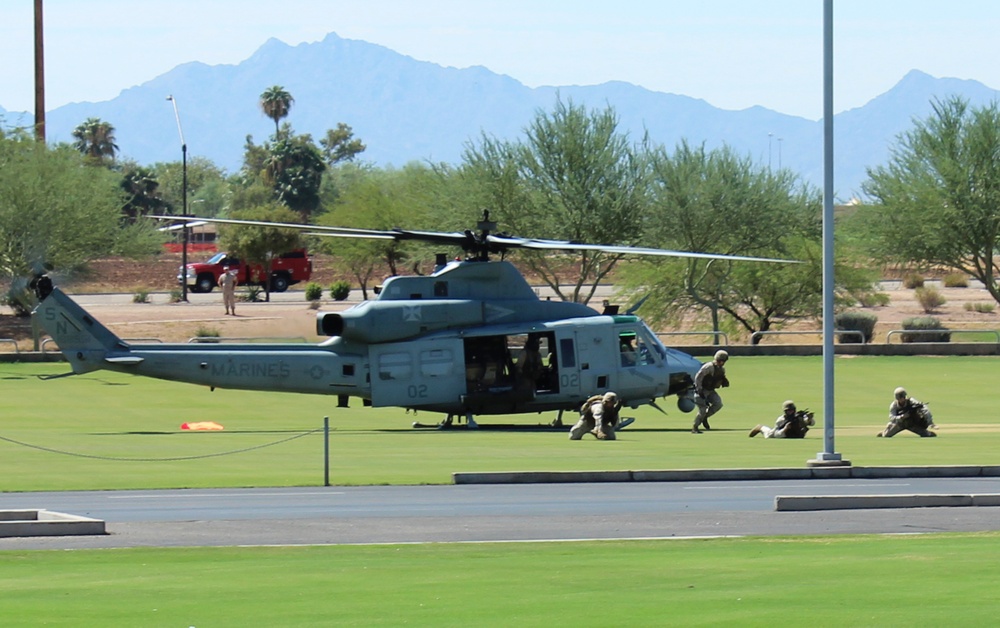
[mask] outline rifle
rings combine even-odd
[[[807,409],[796,411],[795,417],[797,426],[803,434],[809,430],[810,426],[814,424],[813,420],[814,413]]]

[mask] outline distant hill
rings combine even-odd
[[[256,100],[267,87],[280,84],[296,98],[288,120],[297,133],[310,133],[317,139],[339,122],[347,123],[368,147],[362,158],[381,166],[401,166],[413,160],[459,163],[465,145],[486,133],[501,138],[519,138],[537,110],[551,111],[557,95],[593,109],[613,105],[624,129],[637,141],[648,131],[651,140],[671,148],[682,138],[714,148],[724,143],[762,163],[791,168],[812,184],[822,186],[822,122],[786,115],[757,106],[738,111],[720,109],[696,98],[648,90],[622,81],[597,85],[528,88],[513,78],[479,67],[459,69],[416,60],[378,45],[341,38],[331,33],[323,41],[292,46],[272,38],[239,65],[183,64],[106,102],[69,104],[47,113],[47,136],[50,141],[69,141],[72,129],[88,117],[98,117],[113,124],[122,154],[144,164],[180,160],[180,143],[168,94],[176,97],[190,157],[204,156],[233,173],[239,168],[247,134],[260,144],[273,132],[273,122],[260,112]],[[996,91],[976,81],[932,77],[914,69],[889,91],[835,118],[835,181],[838,197],[845,200],[859,191],[866,167],[884,163],[895,135],[910,127],[913,118],[928,115],[932,98],[958,94],[981,106],[995,99]],[[31,114],[5,113],[7,124],[31,124]]]

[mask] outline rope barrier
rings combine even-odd
[[[130,458],[93,455],[56,449],[24,442],[0,435],[0,440],[25,447],[56,454],[85,458],[112,461],[135,462],[161,462],[182,461],[209,458],[244,453],[288,442],[312,434],[321,432],[323,428],[319,428],[276,441],[246,448],[200,455],[164,458]]]

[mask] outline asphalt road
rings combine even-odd
[[[806,512],[775,512],[773,501],[780,495],[1000,494],[1000,478],[914,478],[910,479],[874,479],[637,483],[337,487],[26,493],[0,495],[0,509],[36,508],[103,519],[107,524],[107,536],[0,538],[0,550],[133,547],[442,542],[484,542],[626,538],[631,539],[714,536],[979,531],[1000,529],[998,507],[841,510]]]

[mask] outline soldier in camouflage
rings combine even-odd
[[[927,405],[909,396],[904,388],[900,387],[894,390],[894,400],[889,407],[889,421],[886,426],[877,436],[888,438],[904,430],[908,430],[922,437],[935,437],[937,433],[933,432],[928,428],[935,427],[931,413]]]
[[[720,350],[715,353],[713,361],[703,365],[695,376],[695,403],[698,407],[698,412],[693,424],[692,433],[701,434],[700,426],[704,426],[705,430],[711,429],[707,419],[723,408],[722,399],[716,391],[717,388],[730,386],[725,371],[725,365],[729,357],[727,351]]]

